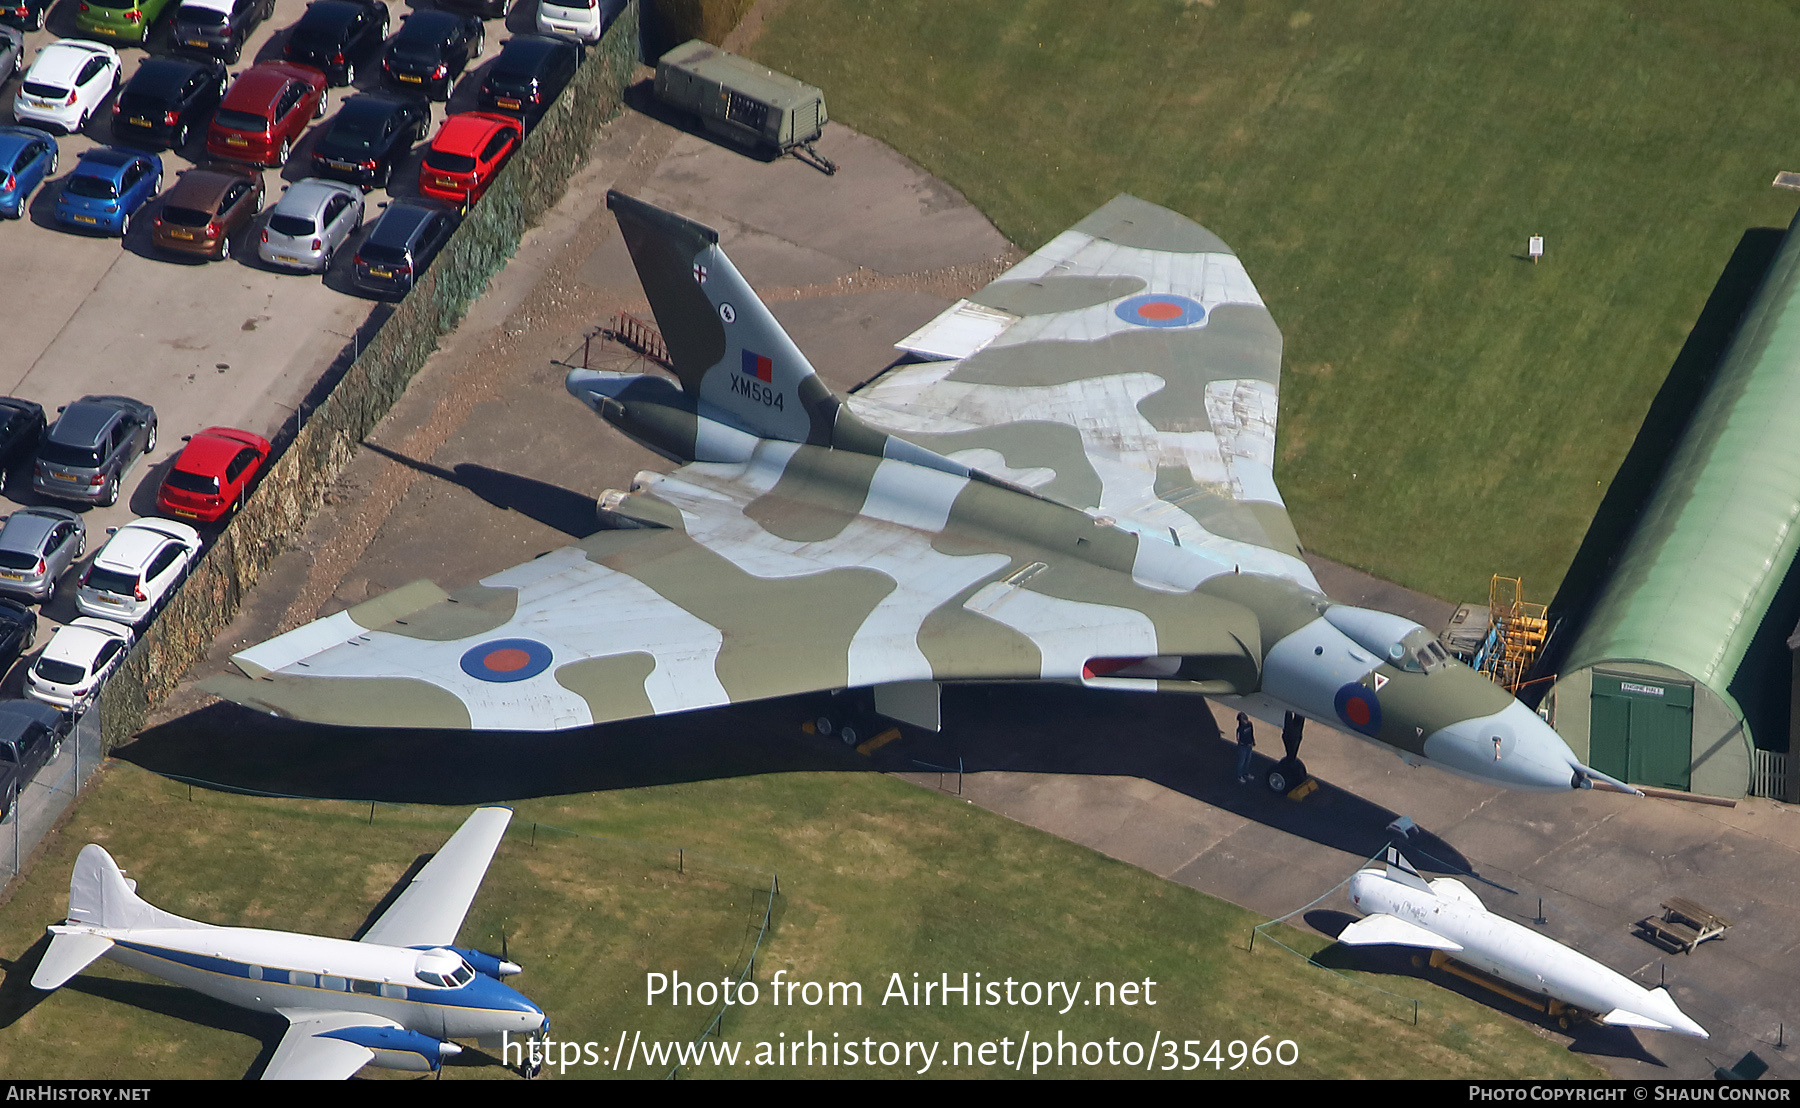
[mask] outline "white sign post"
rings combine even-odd
[[[1532,262],[1537,263],[1544,253],[1544,238],[1540,235],[1534,235],[1529,238],[1528,253]]]

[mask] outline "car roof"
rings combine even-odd
[[[81,617],[56,630],[41,654],[40,661],[46,659],[80,664],[84,667],[90,665],[105,642],[117,639],[129,642],[129,629],[123,625],[91,617]]]
[[[12,513],[0,529],[0,550],[15,551],[36,554],[40,552],[45,538],[53,528],[66,521],[54,518],[26,509],[21,509]]]
[[[0,720],[5,721],[0,727],[15,723],[21,725],[30,722],[36,722],[53,729],[61,717],[61,711],[39,701],[27,699],[0,700]],[[8,738],[16,738],[18,726],[8,728],[12,733]]]
[[[49,429],[47,439],[62,445],[89,447],[96,445],[99,438],[122,413],[117,407],[83,400],[68,405]]]
[[[281,62],[263,62],[245,70],[234,80],[221,104],[223,109],[243,111],[262,111],[272,105],[291,80],[298,79],[321,85],[324,81],[323,74],[309,67]]]
[[[205,475],[213,475],[221,471],[246,446],[266,451],[267,447],[236,436],[247,436],[246,432],[223,428],[210,428],[192,436],[175,461],[174,468]]]
[[[210,70],[210,66],[192,59],[163,56],[149,56],[141,60],[136,70],[123,87],[122,94],[167,96],[179,91],[184,84],[196,74]]]
[[[431,148],[441,153],[475,155],[494,133],[501,130],[519,131],[523,129],[516,120],[488,113],[465,112],[449,116],[431,142]]]
[[[315,0],[308,4],[300,19],[295,25],[295,30],[321,30],[340,29],[348,24],[354,17],[367,9],[365,5],[343,0]]]
[[[0,149],[14,154],[29,142],[48,140],[54,145],[55,137],[37,128],[22,126],[0,126]]]
[[[53,42],[42,48],[29,71],[33,79],[51,79],[64,78],[72,80],[92,56],[100,56],[117,58],[116,51],[99,43],[76,39],[64,39]]]
[[[405,108],[409,102],[399,97],[374,93],[360,93],[344,100],[336,116],[337,120],[351,119],[359,117],[382,118],[393,115]]]
[[[179,7],[183,8],[190,7],[217,12],[228,15],[234,6],[234,0],[180,0]]]
[[[468,16],[439,9],[425,8],[408,13],[394,39],[396,43],[421,39],[434,42],[445,42],[460,27],[468,21]]]
[[[533,70],[546,58],[560,51],[576,52],[576,46],[570,41],[552,36],[532,34],[521,34],[508,39],[503,45],[497,67],[515,71],[526,68]]]
[[[131,522],[120,528],[113,534],[94,560],[93,566],[134,573],[143,570],[159,550],[171,540],[194,544],[198,542],[197,532],[183,524],[152,518],[142,518]]]
[[[189,208],[210,212],[215,211],[228,189],[233,185],[253,180],[253,171],[228,164],[220,164],[184,171],[165,198],[166,205]]]
[[[78,160],[80,167],[94,166],[121,169],[145,157],[143,153],[114,147],[101,146],[79,153]]]
[[[390,203],[366,241],[374,245],[396,247],[410,246],[421,228],[435,215],[447,213],[449,208],[435,203],[413,200],[399,200]]]
[[[295,182],[283,193],[272,209],[273,214],[316,216],[331,196],[354,194],[360,198],[360,190],[349,184],[310,176]]]

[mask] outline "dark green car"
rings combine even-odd
[[[147,38],[151,27],[169,10],[174,0],[80,0],[76,17],[77,33],[107,40],[120,40],[142,44]]]

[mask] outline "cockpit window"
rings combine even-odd
[[[1424,628],[1416,628],[1390,647],[1388,660],[1401,669],[1416,673],[1430,673],[1449,663],[1449,656],[1442,646]]]
[[[468,983],[474,977],[474,971],[465,963],[460,965],[452,976],[453,984],[459,987]]]
[[[465,960],[458,959],[455,968],[446,973],[415,967],[415,977],[427,984],[444,988],[454,988],[463,986],[473,979],[475,973]],[[445,966],[448,960],[440,956],[431,960],[441,966]]]

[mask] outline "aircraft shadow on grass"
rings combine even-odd
[[[1334,943],[1315,953],[1310,962],[1327,970],[1420,979],[1460,995],[1470,1000],[1548,1031],[1571,1038],[1569,1049],[1572,1053],[1632,1059],[1667,1069],[1667,1064],[1644,1046],[1630,1029],[1594,1023],[1576,1023],[1566,1029],[1560,1026],[1557,1019],[1536,1008],[1516,1002],[1454,974],[1431,967],[1420,950],[1397,946],[1346,946]],[[1321,909],[1307,912],[1303,918],[1308,926],[1333,939],[1359,917],[1340,911]]]
[[[1236,746],[1222,736],[1202,700],[1041,685],[948,686],[944,694],[945,731],[936,734],[902,726],[903,738],[864,755],[833,738],[803,733],[802,724],[817,715],[824,697],[792,698],[549,733],[330,728],[268,716],[226,703],[214,704],[148,730],[113,755],[158,773],[239,790],[315,797],[462,805],[782,772],[860,772],[1000,771],[1138,777],[1227,811],[1356,856],[1371,857],[1386,846],[1395,812],[1325,782],[1302,805],[1234,780]],[[1470,863],[1457,849],[1422,828],[1413,834],[1410,850],[1433,860],[1439,872],[1468,872]],[[1259,751],[1259,774],[1275,760]]]

